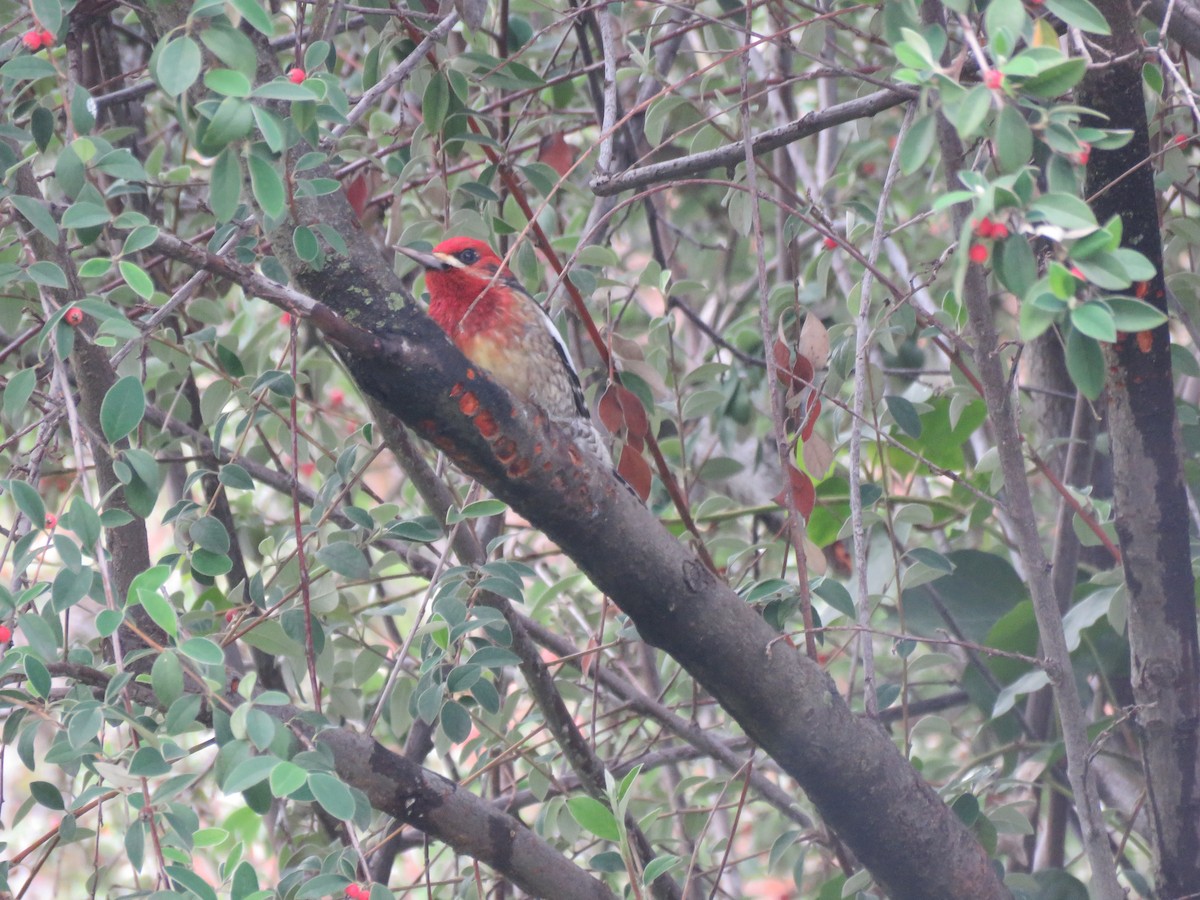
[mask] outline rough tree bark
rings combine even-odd
[[[1159,895],[1167,899],[1200,894],[1200,666],[1194,581],[1189,549],[1189,524],[1171,367],[1169,328],[1165,325],[1146,333],[1122,334],[1105,352],[1109,369],[1108,414],[1114,472],[1116,521],[1129,600],[1129,633],[1132,657],[1131,672],[1142,748]],[[1155,278],[1138,286],[1138,293],[1162,311],[1167,312],[1159,220],[1141,73],[1142,57],[1136,18],[1127,0],[1097,2],[1112,28],[1112,37],[1098,41],[1114,59],[1090,69],[1080,89],[1080,103],[1104,116],[1099,125],[1132,130],[1133,139],[1121,149],[1092,153],[1087,170],[1086,191],[1100,223],[1120,214],[1123,226],[1122,244],[1143,253],[1155,266]]]

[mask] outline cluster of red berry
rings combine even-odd
[[[369,886],[361,886],[357,884],[351,884],[345,888],[345,896],[351,900],[368,900],[370,894],[370,890]]]
[[[55,42],[55,37],[53,33],[45,29],[32,29],[23,34],[21,40],[22,44],[31,52],[35,52],[41,49],[51,47]]]
[[[1003,240],[1009,236],[1009,229],[1005,223],[992,220],[989,216],[973,224],[973,232],[979,238],[986,240]],[[989,259],[989,249],[984,243],[973,242],[968,252],[970,261],[977,264],[984,264]]]

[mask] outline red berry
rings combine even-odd
[[[1070,274],[1077,279],[1081,281],[1086,281],[1087,280],[1082,271],[1076,266],[1072,266],[1070,270]]]
[[[1081,149],[1075,155],[1077,162],[1082,165],[1086,165],[1090,158],[1091,145],[1086,142],[1081,142]]]
[[[52,47],[55,42],[55,37],[53,33],[48,30],[44,29],[39,32],[40,41],[42,48]]]
[[[329,403],[332,408],[339,408],[343,406],[345,398],[344,392],[340,389],[334,388],[329,391]]]
[[[308,461],[301,464],[299,468],[300,474],[307,478],[312,476],[316,470],[316,463],[312,461]]]
[[[353,900],[361,900],[368,895],[358,884],[351,884],[345,888],[345,895]]]
[[[994,240],[1003,240],[1009,236],[1009,230],[1006,224],[999,222],[993,224],[991,231],[991,238]]]
[[[284,326],[290,326],[292,321],[291,313],[285,312],[280,315],[280,324]]]
[[[869,177],[876,174],[877,168],[875,162],[863,162],[860,168],[861,173],[865,176]]]
[[[1188,139],[1188,136],[1184,134],[1176,134],[1173,139],[1173,143],[1177,146],[1181,146],[1187,143]]]
[[[831,237],[825,237],[823,241],[823,245],[825,249],[830,250],[836,249],[838,246],[838,242],[835,238]]]
[[[79,308],[73,306],[67,310],[63,317],[65,322],[72,327],[76,327],[82,323],[84,318],[84,312]]]
[[[236,617],[236,609],[231,608],[225,612],[225,621],[228,623],[232,623]]]
[[[983,219],[973,224],[974,233],[979,237],[986,239],[993,237],[996,224],[988,217],[984,217]]]
[[[985,71],[984,76],[984,83],[989,89],[996,90],[1002,87],[1004,80],[1003,74],[997,70],[990,69]]]
[[[292,67],[287,74],[288,79],[294,84],[300,84],[305,80],[307,76],[304,69],[297,67]]]
[[[5,644],[11,641],[12,634],[11,629],[5,625],[0,625],[0,644]]]
[[[35,29],[26,32],[22,35],[21,42],[29,51],[38,51],[42,46],[42,33]]]
[[[46,513],[44,525],[46,530],[53,530],[57,525],[58,520],[56,515],[53,513]]]
[[[969,258],[972,263],[981,264],[986,262],[989,254],[986,246],[982,244],[973,244],[969,250]]]

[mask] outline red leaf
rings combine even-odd
[[[617,470],[618,474],[632,487],[641,500],[645,501],[649,495],[652,477],[652,472],[648,464],[642,456],[627,443],[623,448]]]
[[[598,403],[598,416],[607,431],[611,434],[615,435],[619,433],[624,421],[624,416],[618,390],[619,386],[611,383],[601,396]]]
[[[362,219],[369,196],[368,183],[364,173],[360,173],[343,187],[348,201],[359,219]]]
[[[649,430],[649,420],[644,407],[639,397],[628,389],[621,385],[617,385],[617,393],[626,426],[630,435],[635,436],[640,440],[645,437]]]
[[[623,432],[627,433],[631,443],[640,449],[649,430],[649,421],[644,407],[637,395],[621,385],[613,383],[609,386],[601,397],[598,406],[598,416],[610,434],[617,435]]]
[[[812,383],[815,373],[813,365],[810,360],[803,356],[798,356],[795,363],[792,368],[792,373],[793,389],[799,389],[807,386]]]
[[[809,440],[812,435],[813,431],[821,410],[821,402],[818,396],[814,391],[809,400],[806,418],[801,433],[801,439],[805,441]]]
[[[815,489],[811,479],[807,474],[801,471],[793,465],[789,465],[788,474],[792,496],[797,510],[804,519],[808,520],[815,505]],[[774,498],[780,505],[787,506],[786,494],[782,489]]]
[[[790,350],[783,340],[777,338],[772,349],[772,353],[776,369],[776,374],[781,383],[788,385],[790,381],[789,372],[791,369],[791,359]]]

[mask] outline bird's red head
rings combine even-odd
[[[474,319],[489,319],[498,305],[502,305],[516,281],[501,259],[488,244],[475,238],[456,236],[442,241],[428,254],[400,248],[403,252],[423,265],[426,273],[426,282],[430,295],[430,315],[449,333],[454,334],[468,314]]]

